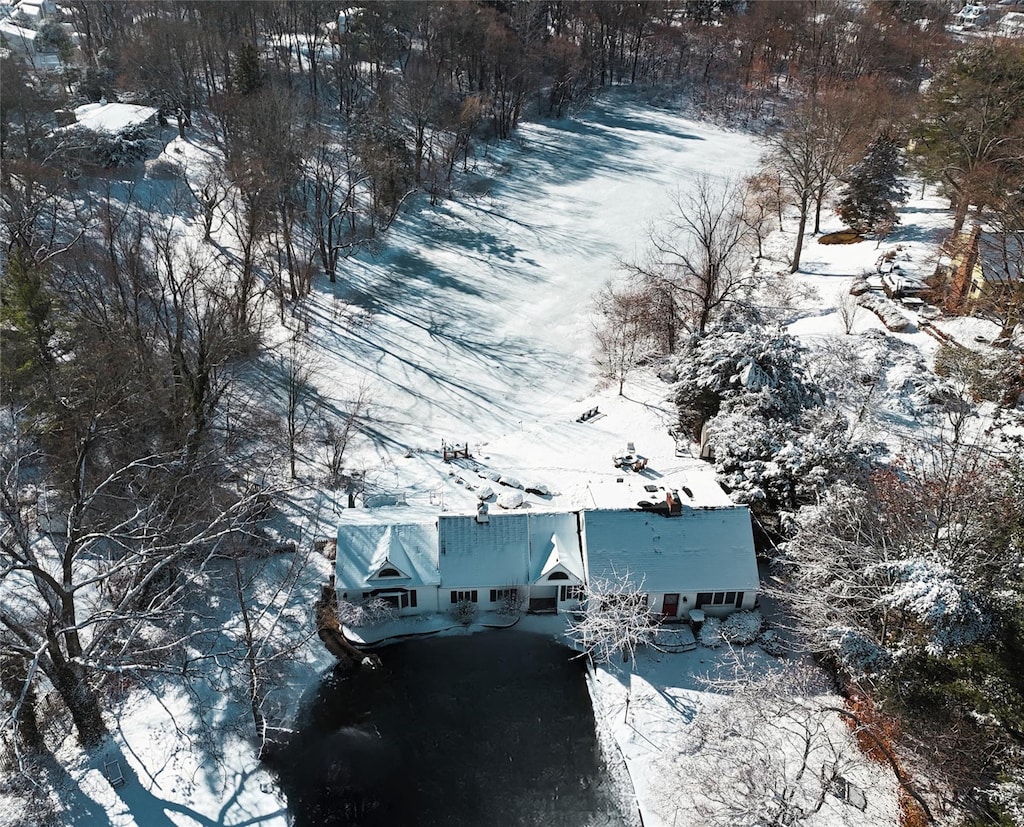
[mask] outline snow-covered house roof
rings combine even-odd
[[[102,102],[81,105],[73,111],[79,124],[97,132],[105,132],[109,134],[116,134],[129,127],[146,123],[152,121],[158,113],[158,108],[120,103]]]
[[[513,585],[530,583],[559,569],[581,583],[583,578],[583,565],[575,512],[565,513],[491,513],[484,522],[475,515],[442,515],[438,521],[439,561],[442,587],[449,588]]]
[[[562,514],[530,515],[530,565],[531,583],[547,579],[556,572],[562,572],[578,583],[584,583],[585,575],[580,544],[580,536],[576,513]]]
[[[373,589],[393,584],[407,588],[439,584],[437,530],[433,524],[425,523],[402,524],[356,523],[343,522],[339,525],[337,541],[336,576],[339,589]]]
[[[35,30],[20,26],[11,19],[1,19],[0,24],[0,36],[10,49],[32,55],[36,52],[35,41],[37,34]]]
[[[647,512],[612,510],[585,511],[585,539],[587,554],[588,579],[627,575],[637,585],[644,580],[646,589],[660,592],[729,591],[757,591],[759,583],[749,510],[742,506],[694,509],[684,506],[680,515],[667,517]]]
[[[1010,37],[1019,37],[1024,36],[1024,13],[1020,12],[1009,12],[1003,16],[999,22],[997,29],[997,33],[1001,36]]]
[[[990,20],[988,8],[983,5],[967,4],[954,15],[963,27],[968,28],[986,25]]]

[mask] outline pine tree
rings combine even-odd
[[[874,138],[867,148],[864,158],[849,169],[846,184],[842,191],[837,211],[846,223],[855,231],[878,233],[887,230],[898,222],[894,204],[905,202],[909,192],[901,180],[904,168],[904,163],[899,146],[892,133],[885,131]]]
[[[242,96],[247,96],[263,87],[264,77],[260,65],[259,56],[255,47],[249,43],[242,43],[237,54],[232,79],[235,92]]]

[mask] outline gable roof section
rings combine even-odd
[[[587,555],[587,572],[591,582],[598,578],[629,574],[629,580],[638,585],[645,579],[645,589],[660,592],[728,591],[757,591],[759,583],[749,511],[745,506],[699,509],[684,508],[681,516],[667,517],[644,512],[617,510],[600,510],[584,512]]]
[[[433,524],[353,524],[341,523],[338,529],[336,568],[337,585],[340,590],[378,588],[383,584],[393,583],[397,586],[410,587],[436,585],[440,583],[437,552],[437,530]],[[387,565],[397,569],[406,577],[374,579],[379,571]]]
[[[564,514],[538,514],[529,516],[530,540],[530,564],[531,582],[539,582],[544,580],[556,569],[567,573],[579,583],[584,582],[584,569],[575,512]]]

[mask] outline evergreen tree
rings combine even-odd
[[[889,131],[883,131],[870,143],[862,160],[849,169],[846,186],[842,190],[837,212],[851,228],[859,232],[881,232],[899,222],[894,205],[905,201],[909,192],[900,179],[905,165],[897,141]]]
[[[264,82],[264,76],[260,66],[257,50],[252,44],[247,42],[240,45],[237,54],[234,69],[232,73],[232,80],[235,92],[242,96],[247,96],[260,89]]]
[[[32,263],[24,252],[15,248],[8,259],[7,270],[0,286],[0,341],[4,356],[0,363],[0,375],[6,392],[29,385],[38,375],[47,373],[56,364],[51,342],[56,330],[54,322],[54,300],[48,288],[43,267]]]

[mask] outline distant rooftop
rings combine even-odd
[[[116,134],[131,126],[142,124],[151,120],[158,112],[158,108],[120,103],[110,103],[102,102],[81,105],[74,110],[75,116],[79,124],[94,131]]]

